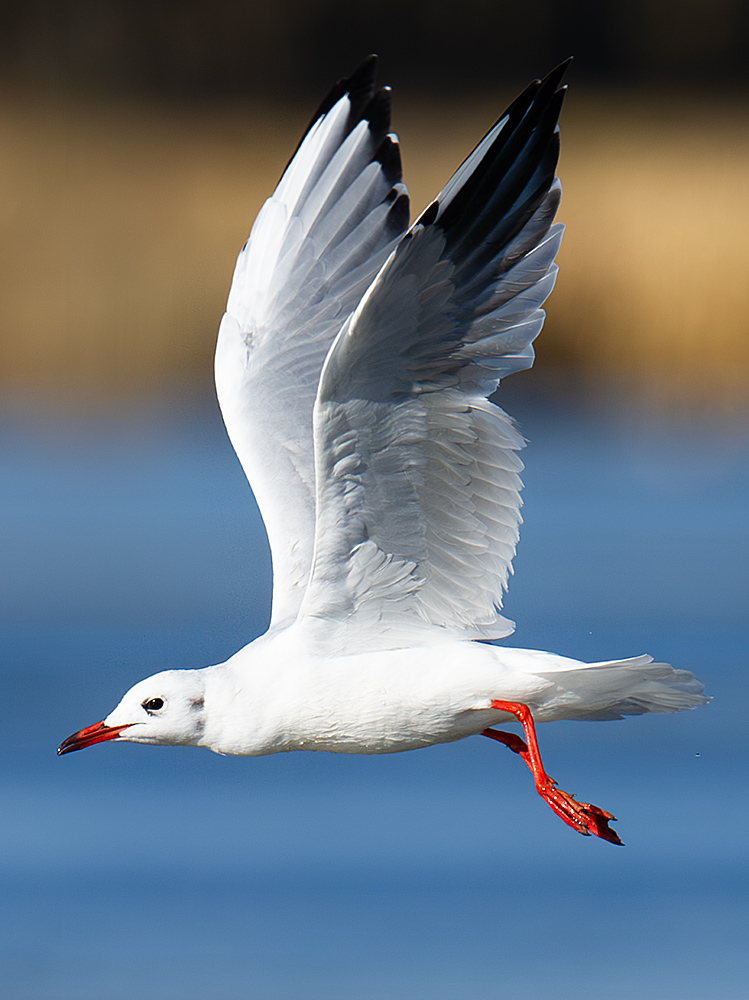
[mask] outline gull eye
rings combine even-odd
[[[147,700],[143,704],[143,708],[150,713],[158,711],[164,707],[164,700],[158,697]]]

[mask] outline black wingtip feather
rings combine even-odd
[[[353,108],[361,109],[368,104],[375,90],[375,80],[378,57],[374,54],[370,54],[356,68],[349,76],[341,79],[335,83],[318,107],[307,129],[302,137],[302,141],[316,120],[329,111],[345,95],[349,93]]]
[[[388,213],[388,223],[393,237],[401,235],[408,229],[410,220],[410,200],[407,192],[401,189],[397,194],[395,189],[390,193],[396,196]]]
[[[541,203],[553,182],[559,151],[558,119],[566,89],[558,87],[569,62],[568,58],[541,80],[532,82],[511,104],[498,121],[508,118],[489,148],[475,165],[461,186],[450,198],[439,216],[424,214],[420,220],[426,224],[433,222],[445,231],[451,254],[467,255],[472,259],[495,256],[499,243],[509,242]]]
[[[329,112],[341,98],[348,94],[351,102],[351,110],[348,126],[349,132],[363,118],[367,117],[366,110],[376,92],[375,78],[378,59],[377,54],[369,54],[350,75],[337,81],[322,100],[301,136],[284,170],[288,168],[311,129],[318,120]]]
[[[541,81],[541,86],[547,86],[550,91],[555,91],[558,87],[567,70],[573,61],[573,57],[571,56],[561,62],[548,73]]]
[[[377,54],[371,54],[363,60],[349,76],[341,79],[334,85],[320,104],[300,139],[284,170],[288,168],[314,124],[331,110],[347,94],[351,105],[346,130],[347,135],[360,122],[366,119],[375,141],[384,149],[381,142],[390,134],[392,93],[389,87],[377,87],[375,79],[378,60]],[[402,180],[400,156],[396,159],[392,151],[385,151],[382,156],[387,157],[387,163],[381,161],[392,184]],[[391,140],[391,144],[397,151],[397,144]],[[379,152],[375,159],[380,159]]]
[[[392,97],[392,93],[389,87],[383,87],[373,93],[365,108],[361,117],[366,118],[369,122],[370,130],[376,135],[388,132],[390,127]]]
[[[398,144],[392,136],[388,134],[383,138],[373,156],[373,160],[379,162],[383,171],[385,177],[389,183],[394,184],[398,183],[402,178],[402,165],[400,151]]]

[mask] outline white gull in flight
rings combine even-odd
[[[530,86],[513,102],[412,226],[396,136],[390,132],[390,91],[375,85],[373,56],[333,89],[319,109],[239,256],[216,348],[216,385],[228,433],[257,498],[270,541],[273,564],[273,611],[269,630],[219,666],[157,673],[132,687],[109,716],[63,741],[61,754],[107,740],[206,747],[218,753],[253,756],[295,750],[375,754],[409,750],[483,733],[518,753],[534,774],[536,790],[570,827],[620,844],[610,813],[561,791],[543,769],[533,721],[618,719],[624,715],[689,709],[706,701],[693,675],[645,657],[590,664],[546,652],[496,645],[514,626],[499,613],[518,538],[523,440],[511,418],[488,399],[504,376],[529,367],[544,317],[542,305],[552,290],[563,226],[553,222],[562,189],[555,175],[564,65]],[[510,721],[521,722],[524,738],[491,727]]]

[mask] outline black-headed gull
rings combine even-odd
[[[333,89],[319,109],[271,198],[264,204],[238,260],[216,351],[216,386],[228,433],[258,500],[273,555],[273,610],[270,630],[223,663],[202,669],[164,671],[134,685],[106,719],[67,738],[57,752],[65,753],[107,740],[206,747],[218,753],[255,756],[294,749],[373,754],[409,750],[483,733],[517,752],[533,772],[538,793],[575,830],[621,844],[608,813],[562,792],[542,768],[533,721],[615,719],[628,714],[677,711],[703,704],[702,685],[689,674],[645,657],[590,664],[550,653],[494,645],[514,628],[499,612],[518,538],[523,439],[509,416],[487,399],[504,375],[530,367],[544,316],[542,305],[553,287],[563,226],[553,223],[562,188],[555,176],[564,64],[516,98],[411,228],[397,139],[390,131],[390,92],[374,83],[373,56]],[[490,727],[510,719],[521,722],[525,739]]]

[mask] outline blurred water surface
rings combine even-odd
[[[223,758],[198,750],[108,744],[58,760],[54,749],[66,735],[105,716],[130,684],[155,670],[220,661],[263,629],[268,614],[269,560],[259,519],[212,400],[190,391],[98,411],[66,411],[34,397],[5,402],[0,437],[0,486],[3,506],[2,653],[0,995],[16,1000],[123,999],[160,1000],[452,1000],[463,996],[637,1000],[735,1000],[746,995],[746,783],[747,517],[749,431],[725,419],[644,412],[610,395],[605,402],[536,389],[532,374],[515,378],[501,399],[528,435],[525,526],[506,609],[519,625],[512,642],[593,660],[647,652],[697,673],[716,700],[698,712],[604,724],[561,723],[540,728],[546,764],[564,788],[616,812],[626,849],[574,835],[535,795],[527,771],[515,757],[483,739],[380,758],[301,753],[252,760]]]

